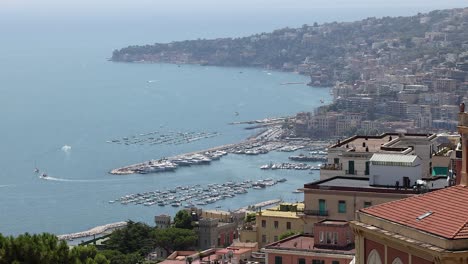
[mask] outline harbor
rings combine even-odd
[[[156,205],[163,207],[167,206],[188,208],[199,207],[218,202],[216,201],[233,198],[237,195],[242,195],[254,190],[262,190],[279,183],[287,182],[286,178],[277,179],[268,178],[254,181],[252,180],[246,180],[239,182],[230,181],[222,183],[213,183],[203,186],[199,184],[193,185],[181,185],[165,190],[153,190],[145,192],[128,194],[114,200],[110,200],[108,204],[135,205],[151,206]]]
[[[234,154],[253,155],[266,154],[272,151],[293,152],[302,149],[308,149],[315,152],[323,150],[330,143],[313,141],[306,138],[293,138],[288,136],[289,130],[284,129],[280,126],[274,125],[239,143],[229,144],[194,152],[182,154],[170,157],[163,157],[111,170],[110,173],[115,175],[144,174],[173,171],[180,167],[185,166],[206,165],[228,154]],[[312,167],[308,165],[296,165],[289,166],[283,165],[279,168],[284,168],[311,169]],[[322,156],[319,160],[323,160]]]

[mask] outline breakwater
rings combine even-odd
[[[101,234],[107,231],[123,227],[127,225],[127,222],[115,222],[117,223],[112,223],[100,226],[95,227],[85,231],[75,233],[59,235],[56,237],[61,240],[71,240],[84,237],[88,237]]]

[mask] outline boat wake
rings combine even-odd
[[[40,176],[39,178],[43,180],[51,181],[68,182],[79,182],[84,183],[103,182],[110,182],[121,181],[124,179],[111,179],[107,180],[103,179],[71,179],[59,178],[48,176]]]
[[[0,185],[0,188],[12,186],[10,185]]]

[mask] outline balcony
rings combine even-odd
[[[357,175],[357,170],[347,170],[346,169],[345,174],[350,175]]]
[[[325,164],[321,165],[320,169],[323,170],[342,170],[342,164]]]
[[[306,215],[317,216],[328,216],[328,210],[304,210],[304,214]]]

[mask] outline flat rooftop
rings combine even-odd
[[[316,252],[331,253],[335,253],[347,255],[354,256],[355,252],[355,249],[329,249],[315,246],[314,241],[314,237],[310,236],[300,235],[296,235],[298,236],[294,236],[275,242],[264,247],[267,249],[276,249],[296,251],[307,251]]]
[[[269,210],[266,210],[262,211],[262,216],[274,217],[285,218],[299,218],[296,212],[282,211],[275,211]]]
[[[382,192],[389,193],[414,194],[419,193],[411,188],[409,188],[406,190],[402,188],[396,190],[395,186],[371,186],[369,183],[369,178],[365,177],[336,176],[331,178],[323,180],[319,180],[311,183],[304,184],[304,190],[311,189],[333,190],[348,191],[373,192],[384,193]],[[442,186],[446,185],[446,177],[432,177],[430,178],[424,179],[429,187],[436,186]]]
[[[340,142],[329,147],[330,149],[337,148],[345,148],[359,152],[372,152],[393,151],[390,149],[383,150],[380,148],[390,142],[398,142],[401,134],[397,133],[385,133],[377,136],[361,136],[357,135],[346,139]],[[433,134],[411,134],[403,134],[405,138],[430,138]],[[398,152],[398,149],[393,150]]]

